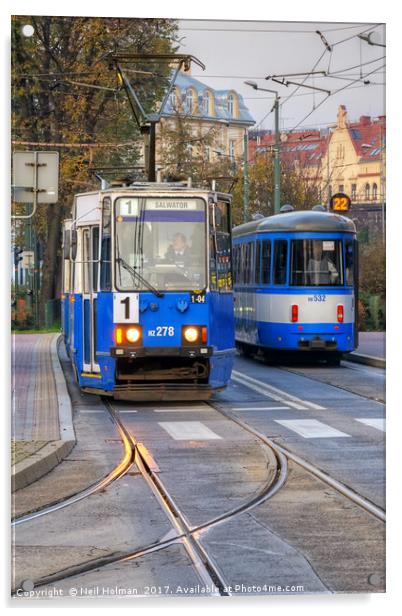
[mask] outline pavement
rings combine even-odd
[[[355,352],[348,355],[348,360],[380,368],[385,368],[386,364],[386,332],[359,332],[359,345]]]
[[[72,418],[72,409],[58,355],[57,347],[61,334],[37,334],[13,334],[12,339],[12,444],[11,448],[12,462],[12,491],[14,492],[29,485],[49,472],[70,453],[76,442]]]

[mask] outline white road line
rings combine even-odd
[[[345,437],[351,436],[327,425],[317,420],[305,419],[300,419],[296,420],[274,420],[275,422],[280,424],[306,438],[322,438]]]
[[[274,400],[278,401],[298,410],[306,410],[307,408],[315,410],[325,410],[325,408],[317,404],[299,398],[264,382],[253,378],[243,373],[236,371],[232,371],[232,379],[258,392],[269,396]]]
[[[364,424],[371,427],[384,432],[386,431],[386,425],[385,418],[355,418],[355,420]]]
[[[221,439],[221,437],[216,434],[206,426],[200,422],[157,422],[174,440],[204,440]]]
[[[287,406],[279,406],[277,407],[232,407],[231,410],[234,411],[262,411],[281,410],[285,410],[291,408]]]
[[[211,410],[211,408],[205,406],[203,407],[189,407],[167,408],[163,408],[153,409],[153,412],[158,413],[170,413],[191,412],[203,412]]]
[[[136,413],[139,411],[135,409],[130,409],[132,410],[118,410],[119,414],[123,414]]]
[[[83,409],[79,409],[79,412],[82,413],[105,413],[105,409],[93,410]]]

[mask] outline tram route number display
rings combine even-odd
[[[343,193],[336,193],[331,197],[330,202],[330,210],[338,212],[344,212],[349,211],[351,202],[351,200],[349,196]]]
[[[113,293],[113,323],[139,323],[139,297],[138,293]]]

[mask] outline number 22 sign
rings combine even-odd
[[[113,293],[113,323],[139,323],[139,298],[138,293]]]

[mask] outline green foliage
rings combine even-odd
[[[257,156],[253,164],[249,165],[249,219],[255,212],[267,216],[274,214],[274,162],[272,153],[262,153]],[[309,209],[314,205],[320,202],[319,195],[319,185],[306,175],[301,169],[281,163],[281,205],[288,203],[297,209]],[[239,169],[238,181],[234,193],[234,216],[235,224],[243,223],[244,193],[244,184],[243,169]]]
[[[60,267],[61,223],[64,218],[69,217],[74,193],[99,187],[98,181],[88,173],[89,166],[135,165],[139,157],[139,146],[142,141],[125,93],[120,87],[110,54],[121,51],[140,53],[173,52],[177,22],[167,19],[129,19],[84,17],[14,16],[12,20],[12,117],[11,121],[12,137],[16,149],[41,150],[40,144],[58,144],[43,149],[60,149],[59,204],[38,207],[33,222],[35,231],[45,250],[42,270],[41,317],[43,321],[45,303],[60,293]],[[22,26],[30,22],[35,31],[31,39],[22,36]],[[146,93],[149,98],[160,95],[152,83]],[[21,237],[23,223],[16,223],[14,234]],[[13,211],[21,210],[21,206],[13,204]],[[92,144],[88,148],[81,144]]]

